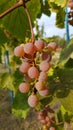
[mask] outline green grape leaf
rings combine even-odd
[[[73,58],[69,58],[65,64],[64,63],[64,67],[69,68],[73,68]]]
[[[56,12],[56,21],[55,25],[59,28],[64,28],[65,24],[65,9],[53,2],[48,1],[49,7],[50,5],[50,9],[52,12]],[[60,12],[61,12],[61,13],[60,14]]]
[[[15,96],[13,104],[12,113],[16,115],[17,117],[26,118],[30,110],[30,108],[27,102],[28,98],[28,94],[23,94],[19,92],[17,92],[16,96]]]
[[[50,0],[50,2],[53,2],[59,6],[64,7],[67,5],[67,2],[68,0]],[[49,1],[49,0],[48,0]]]
[[[61,68],[57,68],[54,70],[54,74],[50,77],[48,78],[48,82],[49,86],[48,84],[50,90],[50,94],[51,93],[53,97],[53,101],[57,101],[55,100],[59,101],[57,100],[61,101],[62,105],[66,108],[65,109],[71,112],[73,112],[73,100],[72,102],[73,96],[73,68],[69,69],[70,68],[66,68],[60,69]]]
[[[56,126],[56,130],[64,130],[64,125],[59,125],[61,126]]]
[[[7,42],[8,42],[8,39],[5,35],[2,29],[0,29],[0,45],[2,45]]]
[[[52,15],[51,14],[51,12],[49,6],[48,1],[44,1],[44,2],[41,0],[40,0],[41,8],[41,10],[37,16],[39,19],[42,15],[42,13],[48,16]]]
[[[26,15],[25,11],[23,7],[20,7],[16,9],[3,18],[1,19],[0,23],[2,23],[4,27],[8,30],[11,35],[20,39],[24,40],[26,36],[31,36],[31,34],[29,24],[28,19]],[[30,16],[31,18],[33,24],[36,17],[40,10],[40,2],[39,0],[35,1],[37,0],[32,1],[34,0],[29,1],[31,2],[27,2],[26,6],[28,7],[30,14]],[[14,4],[15,4],[15,0],[10,0],[12,1],[7,0],[5,1],[1,1],[0,6],[0,14],[10,7]]]
[[[2,63],[2,49],[0,45],[0,63]]]
[[[10,63],[9,64],[10,68],[14,68],[18,66],[16,65],[21,65],[22,62],[20,58],[15,56],[14,54],[10,59]]]
[[[59,66],[64,66],[68,61],[68,65],[69,67],[69,63],[71,68],[72,67],[73,53],[73,39],[71,39],[71,40],[68,45],[67,45],[65,49],[64,48],[60,55],[59,64]],[[71,62],[71,65],[70,63]]]
[[[40,103],[45,106],[45,105],[49,104],[52,100],[52,96],[49,96],[45,97],[41,99],[40,98]]]
[[[1,88],[5,88],[10,90],[15,91],[15,89],[13,85],[13,82],[11,74],[7,73],[3,73],[1,77],[0,86]]]
[[[18,87],[21,82],[23,82],[24,76],[24,75],[20,73],[19,68],[17,68],[12,75],[13,81],[13,85],[16,90],[18,90]]]
[[[55,25],[59,28],[64,28],[65,26],[65,10],[63,8],[59,8],[59,10],[57,12],[56,17],[56,21]],[[60,14],[60,12],[61,12],[61,13]]]
[[[48,3],[52,12],[56,12],[56,14],[61,7],[56,4],[53,2],[48,1]]]

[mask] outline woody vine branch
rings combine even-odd
[[[32,25],[32,21],[31,20],[29,11],[27,7],[26,8],[26,3],[31,0],[19,0],[18,2],[7,10],[5,11],[1,14],[0,15],[0,19],[7,15],[13,11],[17,8],[21,7],[22,6],[23,6],[27,15],[30,27],[31,33],[32,44],[33,42],[34,44],[34,34]]]

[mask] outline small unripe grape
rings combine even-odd
[[[49,128],[51,125],[51,120],[47,115],[45,119],[47,123],[46,124]]]
[[[37,68],[33,66],[29,68],[28,71],[28,76],[32,79],[33,79],[36,78],[34,79],[38,78],[39,74],[39,72]]]
[[[45,120],[48,122],[52,122],[51,121],[50,117],[46,116]]]
[[[23,62],[20,67],[19,69],[21,73],[27,73],[28,69],[30,68],[30,64],[27,62]]]
[[[55,127],[50,127],[50,130],[56,130]]]
[[[41,120],[45,119],[44,114],[41,110],[38,114],[38,119]]]
[[[14,50],[14,52],[15,56],[22,57],[24,56],[24,50],[23,46],[17,46]]]
[[[37,96],[38,95],[32,94],[28,97],[28,102],[29,106],[33,108],[37,106],[39,102],[39,100]]]
[[[35,85],[36,90],[41,91],[39,90],[44,90],[45,88],[45,87],[43,83],[44,82],[36,82]]]
[[[35,50],[35,47],[33,43],[26,43],[24,46],[24,51],[26,54],[30,54],[30,55],[34,54]]]
[[[49,51],[55,51],[57,48],[57,44],[54,42],[52,42],[47,45],[49,46],[47,46]]]
[[[49,62],[51,59],[51,55],[47,52],[43,52],[42,55],[42,60],[45,60]]]
[[[40,82],[43,82],[47,80],[47,73],[42,71],[42,73],[41,71],[38,79]]]
[[[51,126],[51,122],[50,121],[45,124],[49,127]]]
[[[47,123],[45,119],[39,121],[44,125],[48,124]]]
[[[49,70],[50,68],[50,63],[46,61],[42,61],[39,66],[40,70],[45,72]]]
[[[38,91],[40,92],[38,93],[42,96],[48,96],[49,95],[49,91],[47,87],[46,89]]]
[[[19,90],[21,93],[25,93],[29,92],[30,88],[30,86],[26,83],[21,83],[19,86]]]
[[[42,51],[44,48],[44,42],[41,40],[37,40],[39,41],[35,41],[34,45],[35,45],[37,51]]]

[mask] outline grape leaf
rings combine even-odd
[[[63,106],[64,106],[66,110],[73,112],[73,100],[72,102],[73,96],[73,68],[69,69],[70,68],[66,68],[60,69],[61,68],[56,68],[54,72],[53,76],[49,77],[48,80],[48,84],[50,85],[48,85],[50,89],[50,93],[51,93],[53,97],[53,101],[59,100],[59,102],[60,100]]]
[[[16,96],[15,96],[13,104],[12,113],[19,117],[24,118],[26,118],[30,110],[30,108],[27,102],[28,98],[28,94],[23,94],[19,92],[17,92]]]
[[[45,105],[49,104],[52,100],[52,96],[49,96],[45,97],[41,99],[40,100],[41,104],[45,106]]]
[[[0,22],[1,23],[2,23],[5,28],[9,31],[11,35],[20,39],[23,39],[24,41],[26,35],[27,36],[31,36],[29,24],[28,19],[26,15],[25,11],[23,7],[19,7],[21,8],[18,8],[13,11],[9,14],[3,18],[2,19]],[[32,22],[33,23],[36,17],[40,10],[40,1],[38,0],[37,1],[35,0],[34,1],[32,0],[31,1],[27,3],[27,6],[29,10]],[[1,1],[0,6],[0,13],[1,13],[10,7],[15,3],[15,0],[10,0],[12,1],[7,0],[5,1]]]
[[[56,13],[56,21],[55,25],[59,28],[64,28],[65,24],[65,9],[53,2],[48,1],[48,3],[50,7],[50,9],[51,11]],[[61,13],[60,14],[60,12],[61,12]]]
[[[0,45],[0,63],[2,63],[2,49]]]
[[[13,85],[13,83],[12,76],[8,73],[3,73],[1,77],[0,86],[0,88],[5,88],[10,90],[15,91],[15,89]]]
[[[8,39],[5,35],[2,29],[0,29],[0,45],[2,45],[7,42],[8,42]]]
[[[64,28],[65,26],[65,10],[63,8],[59,8],[59,10],[57,12],[56,17],[56,21],[55,25],[59,28]],[[60,14],[60,12],[61,12],[61,13]]]
[[[59,6],[64,7],[67,5],[67,2],[68,0],[50,0],[50,2],[53,2]],[[49,1],[49,0],[48,0]]]
[[[59,66],[64,66],[68,61],[68,66],[69,64],[69,59],[71,63],[70,66],[73,67],[71,64],[72,64],[73,54],[73,39],[71,39],[69,43],[66,47],[65,50],[64,48],[60,55],[59,64]]]
[[[44,1],[44,2],[41,0],[40,1],[41,7],[41,11],[39,13],[37,17],[40,18],[42,15],[42,13],[48,16],[52,15],[51,14],[51,12],[49,6],[48,1]]]
[[[20,73],[19,68],[18,68],[13,72],[12,77],[13,81],[13,85],[16,90],[18,90],[18,87],[21,82],[23,82],[24,75]]]
[[[61,7],[56,4],[53,2],[48,1],[48,3],[52,12],[56,12],[56,14]]]

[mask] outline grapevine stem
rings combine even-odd
[[[0,15],[0,20],[2,18],[11,12],[15,9],[23,5],[23,1],[21,0],[7,10],[1,14]]]
[[[24,2],[24,5],[23,5],[28,18],[30,27],[32,37],[31,35],[31,38],[33,44],[34,42],[34,33],[32,23],[29,11]]]
[[[23,6],[25,9],[25,11],[27,15],[29,22],[31,33],[32,37],[31,40],[32,38],[32,43],[34,43],[34,34],[31,20],[29,11],[26,6],[25,3],[31,0],[19,0],[19,2],[18,2],[7,10],[5,11],[1,14],[0,15],[0,20],[2,18],[11,12],[15,9],[21,6]]]
[[[64,124],[64,122],[60,122],[56,124],[58,125],[57,126]]]

